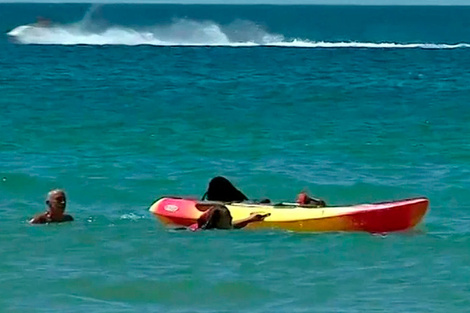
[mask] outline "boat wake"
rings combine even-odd
[[[157,25],[146,27],[102,26],[92,21],[91,16],[92,12],[88,12],[80,22],[69,24],[40,24],[21,25],[10,31],[7,36],[15,42],[23,44],[64,45],[119,45],[134,46],[141,45],[164,46],[208,46],[251,47],[261,46],[272,47],[323,48],[335,49],[340,48],[389,49],[445,49],[470,48],[470,43],[445,44],[441,43],[404,43],[382,42],[378,43],[370,42],[337,42],[313,41],[308,39],[286,38],[280,34],[270,33],[254,22],[239,20],[227,25],[221,25],[212,21],[199,21],[187,19],[177,19],[165,25]]]

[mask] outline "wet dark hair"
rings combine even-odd
[[[232,217],[229,210],[225,206],[221,205],[215,205],[197,221],[198,225],[198,228],[205,229],[226,229],[231,228],[232,224]]]
[[[202,199],[204,200],[206,198],[210,201],[233,202],[241,202],[249,199],[240,191],[226,178],[221,176],[217,176],[210,181],[208,188]]]

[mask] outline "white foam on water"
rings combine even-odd
[[[236,21],[229,25],[223,26],[211,21],[198,21],[187,19],[178,19],[166,25],[156,25],[149,27],[135,27],[113,26],[101,28],[93,26],[91,15],[92,11],[89,11],[80,22],[71,24],[56,24],[46,25],[32,24],[19,26],[7,33],[15,42],[23,44],[68,45],[123,45],[130,46],[143,45],[166,46],[219,46],[242,47],[262,46],[271,47],[314,48],[326,48],[330,49],[349,48],[380,49],[445,49],[470,48],[470,43],[445,44],[439,43],[404,43],[382,42],[378,43],[370,42],[337,42],[315,41],[299,39],[287,39],[282,35],[269,33],[255,23],[248,21]]]

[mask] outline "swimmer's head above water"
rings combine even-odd
[[[54,189],[49,192],[46,199],[47,211],[34,217],[34,218],[30,220],[30,223],[35,224],[53,223],[57,223],[69,221],[74,221],[71,215],[64,214],[66,206],[66,195],[64,191],[60,189]]]

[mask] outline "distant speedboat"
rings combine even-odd
[[[7,33],[8,36],[15,37],[21,36],[23,34],[35,28],[35,25],[34,27],[32,23],[31,25],[25,25],[19,26]]]
[[[24,25],[19,26],[7,33],[8,38],[13,41],[16,42],[20,42],[19,38],[20,38],[27,35],[37,36],[41,36],[41,35],[40,31],[44,28],[50,27],[51,25],[51,21],[47,19],[43,18],[39,17],[41,18],[38,18],[37,22],[35,23]]]
[[[31,25],[23,25],[15,28],[9,32],[7,34],[9,40],[15,43],[21,43],[21,42],[20,38],[24,37],[24,36],[29,34],[32,32],[34,32],[35,26]]]

